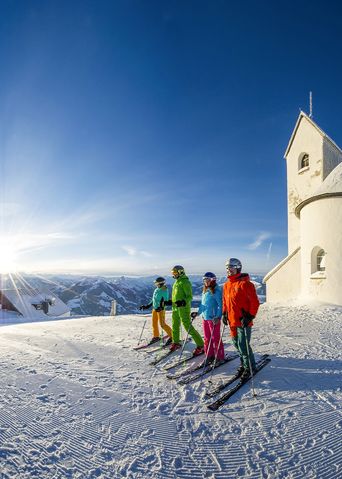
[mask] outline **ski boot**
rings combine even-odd
[[[203,352],[204,354],[204,348],[202,347],[197,346],[193,351],[192,355],[194,356],[194,357],[202,354]]]
[[[208,356],[206,360],[206,364],[209,364],[207,365],[211,364],[215,362],[215,356]]]
[[[243,363],[241,362],[240,366],[237,368],[236,373],[240,375],[240,376],[244,373],[245,369]]]
[[[178,343],[172,343],[169,349],[170,349],[171,352],[173,352],[181,348],[181,345]]]

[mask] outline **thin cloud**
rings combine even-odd
[[[122,249],[130,256],[136,256],[137,254],[138,253],[136,248],[129,246],[122,246]]]
[[[271,254],[272,246],[272,242],[270,242],[267,253],[266,257],[267,263],[269,262]]]
[[[261,246],[263,242],[269,238],[270,238],[271,234],[267,232],[263,232],[259,234],[254,241],[254,242],[251,243],[246,247],[250,250],[255,250]]]
[[[136,256],[151,257],[152,255],[152,254],[148,252],[143,250],[139,250],[136,248],[131,246],[125,245],[121,248],[130,256]]]
[[[51,245],[65,241],[75,240],[76,236],[69,233],[61,232],[53,232],[44,234],[27,233],[12,235],[8,235],[1,237],[0,242],[0,247],[2,243],[12,244],[14,249],[19,253],[31,252],[38,249],[45,248]]]
[[[147,257],[152,257],[152,254],[148,252],[144,251],[142,251],[140,252],[142,256]]]

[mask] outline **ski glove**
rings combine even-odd
[[[213,324],[216,325],[219,323],[220,319],[219,317],[214,317],[212,320]]]
[[[141,305],[139,308],[139,310],[145,310],[149,309],[152,305],[152,303],[148,304],[150,305]]]
[[[172,300],[164,300],[164,305],[167,306],[172,306]]]
[[[243,328],[249,327],[250,324],[255,317],[256,316],[254,316],[248,312],[246,312],[243,308],[242,311],[242,315],[243,315],[241,319],[240,320],[242,324]]]
[[[159,308],[155,308],[155,310],[156,312],[160,312],[164,310],[163,309],[162,307],[157,307]]]
[[[182,300],[179,300],[175,301],[176,306],[178,307],[182,307],[186,306],[186,302],[183,298]]]
[[[191,312],[190,317],[191,315],[192,320],[194,320],[198,315],[198,313],[196,312]]]
[[[228,313],[226,312],[224,312],[221,317],[223,323],[227,326],[228,324]]]

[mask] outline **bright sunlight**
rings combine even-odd
[[[15,246],[8,243],[8,239],[4,240],[5,239],[0,239],[0,273],[5,274],[15,272],[17,268],[16,265],[16,260],[18,256],[18,252],[16,250]]]

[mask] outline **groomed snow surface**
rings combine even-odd
[[[148,364],[154,355],[131,349],[137,342],[145,316],[94,317],[19,324],[6,324],[1,328],[0,369],[0,478],[105,478],[164,479],[297,478],[334,479],[342,477],[341,350],[341,324],[342,308],[331,306],[284,306],[263,304],[255,323],[252,342],[256,355],[271,353],[272,362],[255,377],[256,399],[251,396],[250,385],[246,385],[217,412],[208,411],[203,395],[208,387],[208,379],[182,386],[167,378],[161,364],[158,369]],[[211,380],[218,381],[232,373],[238,364],[235,360],[218,369]],[[144,337],[151,334],[148,316]],[[226,334],[226,351],[233,351]],[[197,328],[201,327],[200,319],[196,319]]]

